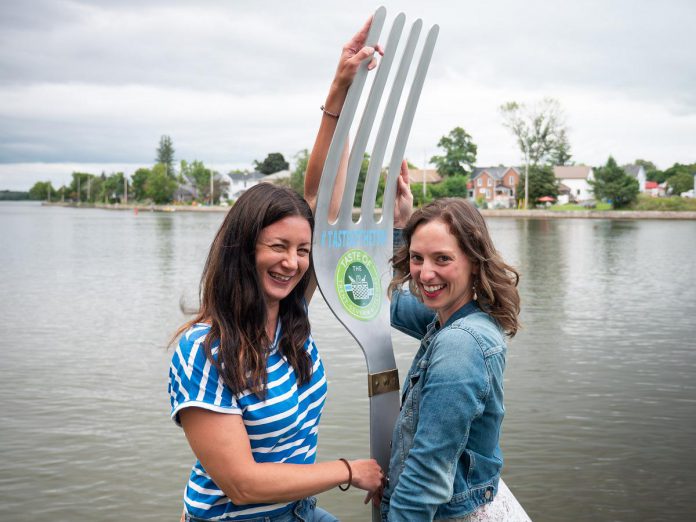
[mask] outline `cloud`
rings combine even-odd
[[[37,2],[0,2],[0,164],[105,164],[151,164],[160,135],[171,135],[179,159],[202,159],[205,163],[247,165],[274,150],[291,157],[299,149],[311,147],[319,120],[318,106],[323,102],[341,46],[375,7],[363,0],[346,5],[313,1],[293,3],[274,1],[253,3],[204,0],[195,3],[180,1],[37,0]],[[625,162],[642,156],[665,167],[676,161],[694,162],[692,138],[696,133],[696,69],[693,65],[691,31],[696,15],[694,2],[674,0],[662,3],[618,1],[551,4],[537,0],[521,3],[508,0],[475,5],[434,0],[430,2],[387,2],[387,28],[399,9],[406,11],[408,24],[421,15],[426,23],[440,23],[440,36],[406,152],[417,165],[436,153],[437,139],[457,125],[465,127],[479,146],[479,162],[493,164],[519,162],[519,154],[513,140],[502,126],[497,107],[506,100],[531,101],[547,96],[558,98],[567,113],[574,160],[597,164],[613,154]],[[0,188],[10,182],[0,171]]]

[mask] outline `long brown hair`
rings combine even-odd
[[[273,341],[266,333],[267,310],[265,297],[256,270],[256,244],[262,229],[286,217],[299,216],[307,220],[312,230],[314,223],[311,210],[305,200],[291,189],[261,182],[248,190],[237,200],[227,214],[211,246],[202,275],[199,289],[200,309],[194,318],[178,329],[173,340],[197,322],[210,323],[210,330],[204,342],[204,348],[208,359],[216,368],[227,386],[236,394],[250,388],[260,398],[265,398],[267,383],[266,363],[269,347]],[[308,382],[311,376],[311,359],[303,348],[310,333],[310,326],[305,307],[304,295],[311,275],[309,269],[289,295],[280,302],[279,313],[282,329],[278,347],[296,373],[300,384]],[[220,345],[217,358],[213,357],[212,346],[218,340]]]
[[[410,274],[410,249],[411,239],[418,226],[438,219],[446,224],[463,252],[478,269],[474,277],[474,289],[479,306],[496,320],[506,334],[513,338],[519,327],[520,298],[517,288],[519,281],[519,274],[516,269],[505,263],[495,248],[489,234],[485,221],[477,209],[469,202],[460,198],[441,198],[414,212],[403,231],[404,243],[397,251],[392,259],[395,275],[389,286],[389,295],[407,281],[412,293],[419,296],[419,291]]]

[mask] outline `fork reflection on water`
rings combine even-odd
[[[169,419],[166,380],[169,353],[162,348],[183,318],[178,308],[181,295],[194,302],[205,254],[223,214],[163,214],[44,208],[37,205],[0,203],[0,273],[3,287],[0,374],[0,520],[174,520],[181,509],[181,496],[193,458],[182,433]],[[506,419],[504,423],[505,479],[534,521],[647,520],[687,520],[696,510],[692,475],[696,459],[691,449],[696,436],[695,334],[696,296],[696,222],[489,219],[492,235],[506,259],[521,268],[524,330],[510,343],[506,381]],[[319,459],[366,456],[368,443],[365,365],[360,349],[334,318],[318,294],[310,307],[314,334],[327,367],[331,387],[320,431]],[[359,492],[333,490],[320,496],[320,503],[346,521],[369,520]],[[395,332],[396,356],[402,379],[417,345],[413,340]]]

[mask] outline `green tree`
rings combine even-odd
[[[132,182],[131,183],[133,192],[132,197],[135,201],[143,201],[146,197],[146,186],[148,178],[151,176],[151,170],[146,168],[138,168],[135,172],[131,177]]]
[[[442,136],[437,145],[444,150],[444,155],[440,156],[433,156],[429,162],[435,164],[438,172],[442,177],[461,175],[466,176],[470,174],[476,161],[477,149],[477,145],[473,143],[472,138],[462,127],[455,127],[448,135]]]
[[[173,145],[171,137],[166,135],[162,135],[157,149],[156,162],[165,166],[167,176],[174,178],[175,175],[174,170],[174,162],[175,162]]]
[[[693,187],[693,177],[696,172],[696,163],[690,164],[684,164],[676,163],[661,173],[664,182],[666,181],[672,192],[672,194],[677,195]],[[687,177],[691,178],[691,182],[687,182]],[[689,188],[684,189],[685,185]]]
[[[290,187],[303,197],[304,195],[304,185],[305,175],[309,158],[309,152],[306,148],[297,152],[294,158],[295,160],[295,168],[291,174],[290,181]]]
[[[106,199],[110,202],[125,202],[125,176],[123,172],[117,172],[109,175],[104,182],[104,190]]]
[[[467,185],[468,177],[464,175],[455,175],[444,179],[441,183],[435,184],[430,187],[430,191],[433,198],[448,197],[457,197],[464,198],[468,197],[468,190]]]
[[[255,160],[254,163],[256,169],[260,172],[266,175],[289,169],[289,163],[284,158],[282,154],[277,152],[275,153],[269,153],[265,159],[261,162]]]
[[[198,199],[202,201],[208,201],[210,194],[210,180],[213,175],[211,169],[207,168],[202,161],[194,160],[188,165],[187,172],[188,177],[194,182],[198,196]]]
[[[368,153],[364,153],[363,160],[362,162],[356,187],[356,191],[354,199],[354,207],[360,206],[362,202],[362,196],[364,188],[364,185],[369,165],[370,160],[370,156]]]
[[[425,184],[425,196],[423,193],[423,183],[415,182],[411,182],[411,190],[414,200],[414,207],[421,207],[433,200],[432,188],[430,184]]]
[[[29,199],[34,200],[46,201],[56,197],[56,192],[52,185],[50,181],[40,182],[35,183],[29,191]]]
[[[175,191],[177,187],[177,182],[168,175],[166,165],[158,163],[152,169],[146,183],[145,190],[145,195],[157,204],[165,204],[171,202]]]
[[[592,188],[596,198],[610,201],[614,209],[626,207],[637,199],[639,192],[639,185],[638,180],[627,174],[619,167],[614,158],[610,156],[605,166],[595,169],[595,179],[589,182]]]
[[[524,195],[524,208],[527,208],[529,198],[528,185],[529,167],[545,163],[551,163],[560,159],[569,160],[569,150],[570,146],[567,139],[563,113],[558,101],[552,98],[544,98],[542,101],[531,107],[513,101],[504,104],[499,108],[503,118],[503,123],[515,136],[524,160],[525,170]]]
[[[87,201],[88,192],[90,192],[90,178],[94,178],[93,174],[81,172],[73,172],[71,182],[68,188],[68,192],[65,196],[73,200],[80,201]]]
[[[682,171],[668,177],[666,181],[670,189],[672,194],[678,196],[682,193],[694,188],[694,174]]]
[[[539,198],[549,196],[554,198],[558,198],[558,182],[554,175],[552,167],[547,165],[539,165],[530,167],[529,171],[528,188],[528,198],[535,204]],[[519,198],[524,192],[524,180],[520,179],[517,186],[516,193]]]
[[[89,201],[93,203],[96,202],[101,202],[105,200],[105,189],[104,187],[106,179],[106,174],[102,171],[101,175],[93,177],[89,185],[90,189],[89,195]]]
[[[28,191],[20,191],[0,190],[0,201],[21,201],[30,199],[30,195]]]
[[[572,156],[570,152],[570,145],[567,137],[565,128],[562,128],[559,132],[555,145],[549,156],[548,163],[552,166],[562,166],[571,164],[570,160]]]

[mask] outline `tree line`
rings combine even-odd
[[[104,172],[99,175],[83,172],[72,172],[70,183],[54,189],[50,181],[37,181],[28,192],[28,198],[36,200],[65,200],[77,202],[98,203],[151,202],[155,204],[167,204],[175,200],[181,187],[191,188],[190,198],[201,203],[219,204],[225,188],[225,182],[218,172],[207,167],[202,161],[196,160],[189,162],[181,159],[176,169],[175,151],[171,137],[163,135],[156,150],[155,164],[151,168],[144,167],[137,169],[129,179],[123,172],[116,172],[108,175]],[[254,161],[257,170],[267,175],[290,167],[280,153],[271,153],[262,161]]]
[[[156,154],[156,164],[151,168],[139,168],[128,181],[122,172],[98,176],[86,173],[74,172],[70,184],[55,191],[49,182],[37,182],[28,193],[32,199],[66,198],[74,201],[107,202],[123,201],[127,193],[129,200],[168,203],[174,199],[175,191],[185,183],[193,184],[199,202],[218,203],[224,187],[222,177],[197,160],[191,162],[181,161],[176,173],[173,144],[170,136],[162,136]],[[514,136],[523,161],[522,172],[516,191],[518,207],[526,208],[544,196],[559,197],[559,184],[553,173],[553,166],[573,165],[567,125],[560,103],[552,98],[545,98],[534,105],[529,105],[512,101],[501,105],[499,109],[503,124]],[[437,146],[443,152],[429,158],[444,181],[437,184],[426,184],[425,191],[421,183],[412,182],[415,204],[422,204],[439,197],[468,197],[467,185],[476,163],[478,148],[470,134],[460,125],[439,139]],[[613,157],[609,157],[606,164],[594,168],[595,180],[590,182],[596,198],[610,201],[614,208],[626,207],[635,202],[639,193],[638,182],[616,163]],[[684,165],[677,163],[662,172],[649,160],[638,159],[633,163],[644,167],[648,180],[667,184],[671,193],[678,195],[693,188],[696,163]],[[309,155],[308,149],[303,149],[295,155],[295,168],[286,183],[302,195],[306,167]],[[289,168],[289,164],[281,153],[271,153],[262,161],[254,160],[254,166],[260,173],[269,174]],[[361,168],[354,203],[359,205],[370,156],[365,153]],[[381,204],[384,182],[383,178],[379,186],[377,203]]]

